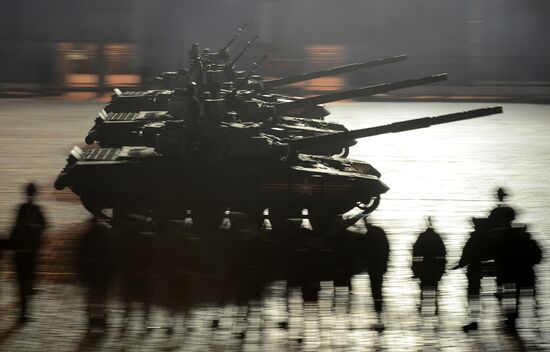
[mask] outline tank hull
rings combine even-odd
[[[301,154],[294,159],[285,161],[262,158],[234,158],[210,164],[200,160],[182,160],[161,156],[146,148],[140,148],[152,153],[146,157],[128,158],[128,149],[100,148],[71,157],[68,164],[56,181],[56,188],[61,189],[68,187],[81,198],[83,204],[91,213],[98,214],[105,209],[122,212],[149,214],[156,213],[161,217],[182,218],[189,209],[196,212],[209,209],[222,211],[229,208],[246,214],[253,219],[259,217],[266,208],[281,218],[300,217],[302,209],[308,209],[311,214],[333,217],[350,210],[359,202],[366,203],[386,192],[388,188],[379,178],[379,172],[366,163],[338,158],[313,156]]]

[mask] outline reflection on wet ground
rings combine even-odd
[[[391,189],[371,219],[386,230],[391,250],[388,269],[384,281],[383,333],[373,329],[378,321],[374,308],[368,275],[360,265],[340,277],[334,275],[350,257],[336,259],[330,253],[334,246],[308,232],[286,234],[305,238],[306,250],[301,252],[296,240],[287,242],[279,234],[261,233],[182,234],[177,238],[142,237],[141,246],[113,246],[113,262],[98,259],[108,279],[106,333],[87,333],[87,295],[80,272],[86,277],[84,262],[75,261],[89,217],[72,195],[48,191],[71,146],[80,144],[102,104],[32,101],[0,101],[0,136],[3,171],[0,187],[0,230],[8,232],[22,182],[35,179],[45,191],[40,201],[53,226],[46,232],[37,290],[32,303],[32,320],[24,326],[16,326],[17,299],[9,251],[2,254],[0,280],[0,345],[2,350],[36,350],[45,345],[58,350],[335,350],[518,350],[549,350],[549,336],[543,333],[550,330],[550,278],[546,258],[537,266],[538,290],[536,300],[527,293],[520,308],[517,334],[510,334],[503,325],[501,305],[493,294],[497,289],[493,278],[483,278],[479,330],[465,334],[461,327],[469,322],[464,271],[447,271],[441,280],[439,315],[430,310],[418,311],[419,285],[411,276],[411,249],[427,215],[431,215],[447,249],[448,267],[455,265],[471,228],[470,217],[485,215],[495,204],[493,193],[497,186],[505,186],[512,194],[510,201],[519,211],[518,222],[525,223],[546,251],[550,246],[544,235],[550,230],[548,178],[549,167],[548,106],[505,104],[503,116],[363,140],[351,150],[351,156],[373,163]],[[408,119],[476,108],[484,104],[442,103],[355,103],[331,105],[332,116],[352,129]],[[281,259],[285,242],[293,244],[294,257]],[[202,248],[183,255],[172,240],[184,242],[186,248]],[[360,224],[345,234],[358,237],[365,230]],[[106,285],[90,273],[85,282]],[[172,263],[187,263],[180,272]],[[153,249],[140,254],[140,247]],[[94,315],[101,308],[93,304]],[[109,265],[117,265],[118,269],[111,271]]]

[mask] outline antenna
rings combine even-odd
[[[230,40],[222,49],[223,50],[227,50],[241,34],[242,30],[244,30],[248,25],[248,23],[246,21],[242,26],[237,29],[237,32]]]
[[[183,37],[184,36],[180,37],[179,46],[179,53],[178,64],[178,68],[182,68],[182,64],[183,46]]]
[[[234,65],[242,56],[249,48],[252,43],[258,38],[258,35],[257,35],[249,41],[248,40],[247,44],[243,50],[241,50],[241,51],[229,65],[231,67],[235,66]]]

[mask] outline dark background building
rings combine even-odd
[[[109,89],[115,86],[140,86],[141,79],[162,71],[176,69],[181,59],[186,63],[188,49],[196,41],[204,48],[219,49],[232,37],[236,28],[246,22],[250,24],[231,50],[237,53],[255,33],[261,37],[239,63],[238,68],[246,69],[264,54],[269,56],[259,72],[265,75],[278,76],[400,54],[409,54],[409,59],[405,62],[357,73],[349,77],[333,77],[306,83],[301,87],[311,90],[337,89],[343,86],[357,86],[375,82],[412,77],[441,72],[449,72],[449,81],[437,86],[441,95],[453,87],[461,87],[467,94],[518,92],[537,88],[539,92],[548,92],[550,82],[550,23],[550,2],[542,0],[414,0],[373,1],[366,0],[114,0],[20,0],[0,2],[0,90],[47,90],[55,92],[74,89]]]

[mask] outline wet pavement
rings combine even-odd
[[[71,192],[55,192],[52,184],[72,146],[80,145],[102,103],[47,100],[0,100],[0,160],[2,167],[0,187],[0,235],[9,233],[17,204],[22,201],[20,189],[25,182],[35,180],[43,190],[40,200],[51,225],[46,235],[39,271],[38,289],[32,300],[32,320],[23,326],[16,325],[17,297],[12,273],[11,252],[2,254],[0,285],[0,350],[89,350],[168,351],[213,350],[446,350],[453,351],[550,350],[550,276],[547,259],[537,266],[538,290],[536,300],[526,295],[521,308],[517,334],[510,333],[503,325],[500,304],[494,296],[495,282],[489,278],[483,280],[482,310],[479,330],[465,334],[460,327],[469,322],[466,297],[466,279],[463,271],[448,271],[440,283],[440,308],[438,316],[429,311],[418,312],[419,289],[410,269],[412,244],[425,226],[425,216],[430,215],[447,248],[449,268],[456,263],[471,227],[470,217],[485,215],[496,203],[493,193],[498,186],[505,186],[511,193],[510,203],[519,211],[517,222],[529,224],[529,230],[547,253],[550,243],[546,236],[550,231],[550,186],[547,177],[550,171],[550,120],[550,105],[504,104],[504,114],[398,134],[380,136],[362,140],[351,151],[350,157],[368,161],[382,173],[382,180],[391,187],[371,221],[387,232],[391,250],[389,267],[384,284],[385,308],[381,318],[386,330],[378,332],[372,327],[378,320],[372,304],[368,274],[354,274],[349,288],[326,278],[321,278],[317,301],[310,300],[288,275],[261,275],[266,267],[245,266],[228,277],[227,266],[232,262],[202,263],[201,270],[188,272],[190,299],[165,298],[168,289],[152,280],[149,320],[144,323],[144,300],[135,300],[130,311],[117,285],[108,294],[108,324],[105,333],[88,333],[86,313],[86,291],[76,276],[75,257],[88,215]],[[331,119],[344,123],[349,128],[360,128],[413,118],[456,112],[491,105],[474,103],[343,103],[330,105]],[[204,246],[201,252],[204,258],[218,257],[225,252]],[[248,284],[244,293],[235,282],[254,277],[261,278]],[[173,277],[156,270],[154,277],[166,281]],[[291,269],[302,270],[308,262],[298,261]],[[273,234],[260,232],[263,241],[269,241]],[[175,304],[186,301],[185,309],[175,309]],[[234,278],[231,285],[222,280],[227,277]],[[361,234],[360,226],[352,230]]]

